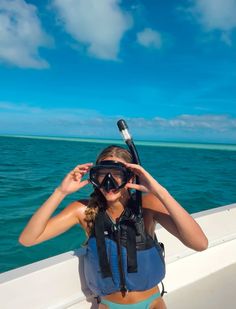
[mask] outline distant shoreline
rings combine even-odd
[[[175,141],[177,142],[169,141],[153,141],[135,140],[135,145],[146,146],[172,147],[185,148],[210,149],[215,150],[221,150],[236,151],[236,144],[223,144],[211,143],[189,142],[185,142]],[[19,138],[28,138],[33,139],[52,140],[63,141],[82,142],[101,143],[104,144],[124,144],[123,139],[112,139],[92,138],[70,137],[48,136],[25,135],[1,134],[0,137]]]

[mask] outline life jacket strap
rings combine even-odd
[[[161,297],[166,293],[168,292],[164,290],[166,289],[165,288],[163,282],[161,281],[162,288]]]
[[[126,239],[127,261],[127,273],[134,273],[138,271],[137,259],[136,236],[137,236],[136,223],[141,224],[143,230],[143,220],[138,223],[136,215],[135,216],[127,206],[124,212],[121,216],[117,221],[117,223],[112,225],[111,231],[115,236],[116,242],[118,246],[118,258],[121,259],[120,263],[120,267],[121,277],[124,277],[123,270],[122,260],[121,255],[122,255],[121,248],[121,238],[120,240],[121,232],[120,228],[122,224],[126,224]],[[106,213],[104,210],[100,210],[97,215],[95,219],[94,228],[94,232],[96,239],[97,250],[99,259],[99,263],[101,272],[103,278],[112,277],[112,274],[107,254],[106,248],[105,237],[104,233],[105,227],[104,221],[106,217]],[[117,228],[120,231],[117,234]]]
[[[137,260],[136,241],[136,233],[135,229],[131,226],[127,226],[127,272],[129,273],[133,273],[137,272],[138,268],[137,264]]]
[[[115,226],[115,231],[114,231],[116,239],[117,248],[118,260],[119,269],[120,279],[120,290],[122,293],[126,293],[127,291],[125,275],[124,269],[122,261],[122,251],[121,247],[120,230],[120,226],[118,225]]]
[[[112,277],[110,266],[107,255],[105,240],[104,231],[104,215],[103,211],[99,211],[95,219],[95,235],[96,239],[97,249],[101,271],[102,277],[104,278],[108,277]]]
[[[98,305],[101,303],[101,297],[98,295],[94,297]]]

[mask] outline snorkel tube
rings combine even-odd
[[[141,165],[140,159],[136,148],[130,133],[129,133],[127,124],[126,124],[125,120],[121,119],[117,122],[117,125],[124,139],[124,140],[128,147],[131,153],[133,159],[133,163]],[[138,190],[137,189],[135,193],[136,199],[136,207],[135,211],[136,213],[136,217],[135,221],[138,222],[135,224],[136,228],[137,234],[140,235],[142,230],[140,224],[143,220],[142,209],[142,192]],[[136,176],[136,184],[140,184],[140,181],[138,176]]]

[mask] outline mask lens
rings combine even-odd
[[[98,184],[101,184],[106,176],[107,174],[111,174],[112,176],[115,180],[118,186],[122,185],[126,179],[124,171],[123,171],[116,169],[107,169],[100,168],[102,169],[99,169],[94,173],[93,178]]]
[[[126,184],[130,177],[128,177],[129,173],[126,168],[119,163],[115,163],[113,162],[109,164],[104,164],[103,162],[109,162],[107,161],[103,161],[98,165],[94,167],[90,170],[90,179],[93,184],[98,187],[102,184],[105,177],[110,174],[113,178],[115,181],[117,186],[120,187],[124,186]]]
[[[110,172],[112,176],[115,180],[118,186],[120,186],[126,181],[126,177],[125,176],[124,171],[118,170],[114,170],[116,169],[110,171]]]

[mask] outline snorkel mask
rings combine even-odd
[[[124,187],[131,178],[132,178],[133,174],[130,170],[128,170],[124,164],[118,161],[106,160],[100,162],[96,165],[90,169],[90,172],[89,177],[90,181],[94,186],[95,187],[99,189],[103,188],[107,193],[111,190],[118,190]]]

